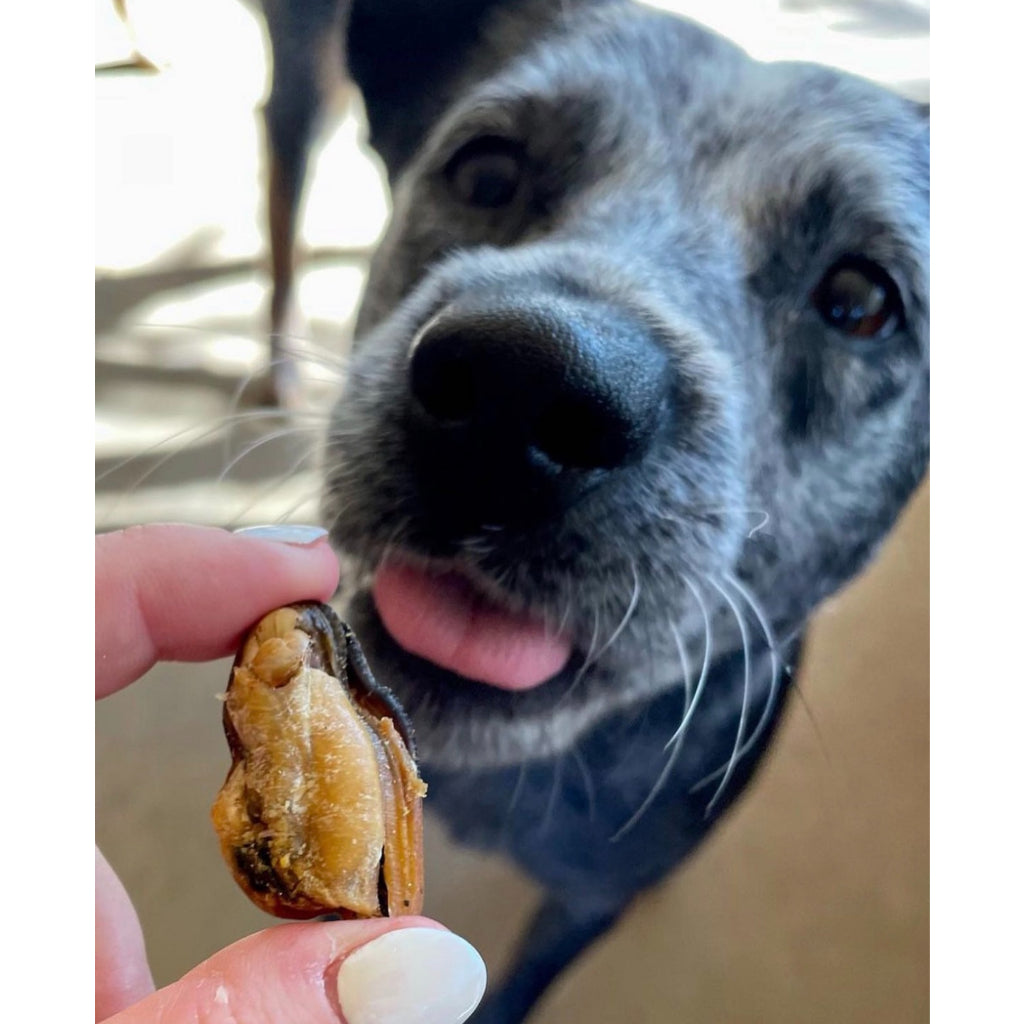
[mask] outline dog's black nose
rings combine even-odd
[[[668,355],[643,325],[610,308],[580,299],[511,304],[476,300],[452,305],[432,320],[414,340],[410,355],[414,457],[418,476],[431,506],[449,519],[506,522],[531,514],[549,515],[553,503],[564,507],[610,471],[639,460],[648,449],[665,414],[670,383]]]

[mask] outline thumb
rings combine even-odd
[[[179,980],[108,1019],[107,1024],[225,1024],[278,1024],[284,1020],[311,1024],[460,1024],[468,1018],[483,994],[487,974],[479,954],[464,940],[426,918],[408,918],[290,924],[278,926],[248,937],[215,954]]]

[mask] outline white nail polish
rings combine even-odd
[[[455,934],[439,929],[411,927],[389,932],[355,950],[342,961],[337,975],[337,988],[340,1005],[346,1024],[460,1024],[468,1018],[479,1003],[486,985],[486,968],[480,956],[470,944]]]
[[[277,542],[298,545],[306,545],[311,544],[327,535],[327,530],[320,526],[300,524],[267,524],[240,528],[232,531],[237,535]]]

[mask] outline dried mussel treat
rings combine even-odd
[[[352,631],[326,605],[310,602],[283,607],[267,615],[248,633],[237,657],[224,703],[224,727],[232,757],[231,769],[211,813],[223,853],[239,885],[261,909],[280,917],[305,919],[332,912],[347,918],[420,913],[423,897],[421,801],[426,791],[415,766],[411,726],[393,694],[375,681]]]

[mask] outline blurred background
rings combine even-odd
[[[310,399],[308,412],[289,422],[238,397],[265,358],[266,275],[260,106],[267,84],[264,38],[251,8],[235,0],[127,0],[127,25],[111,0],[96,0],[96,517],[100,531],[144,521],[173,520],[227,525],[316,518],[315,448],[323,412],[337,384],[368,260],[389,211],[379,163],[363,145],[358,103],[342,94],[310,169],[296,295],[303,319],[295,342]],[[618,928],[560,980],[536,1015],[537,1024],[561,1022],[916,1022],[928,1019],[928,487],[924,487],[873,569],[820,612],[799,689],[774,753],[741,805],[691,863],[640,901]],[[243,899],[220,860],[207,810],[229,764],[216,696],[227,684],[228,664],[164,667],[97,707],[97,839],[136,899],[158,985],[170,981],[221,946],[271,922]],[[738,42],[758,59],[814,59],[874,79],[918,100],[927,100],[929,4],[914,0],[663,0],[655,5],[695,17]],[[504,862],[457,851],[431,822],[427,834],[428,911],[475,943],[495,974],[538,898],[531,885]]]

